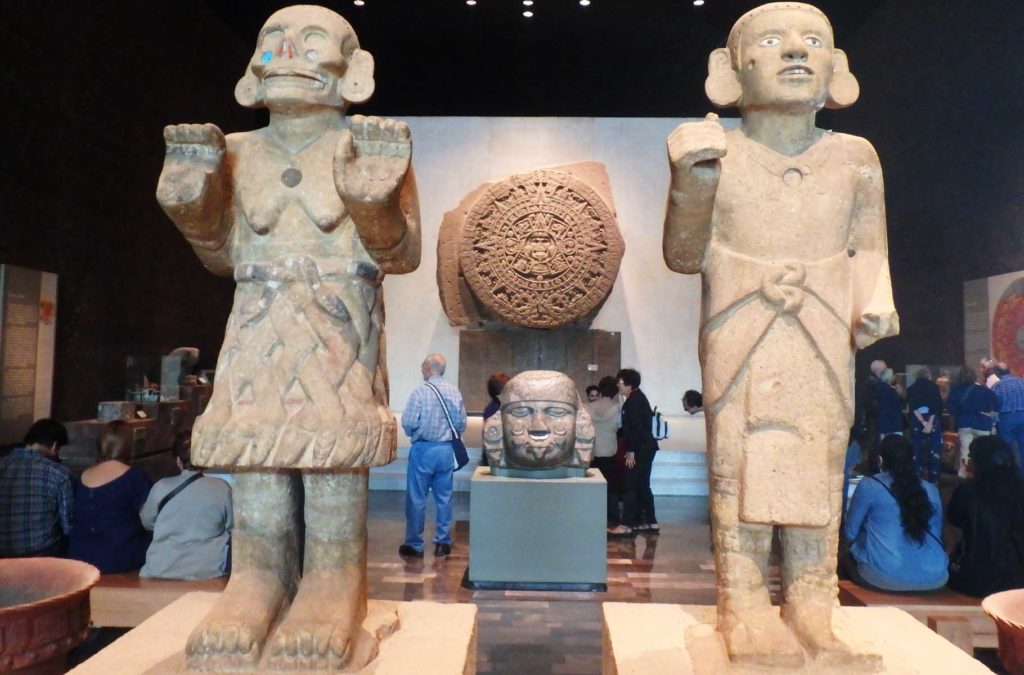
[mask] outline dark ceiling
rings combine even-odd
[[[439,115],[674,116],[698,113],[707,107],[702,88],[708,53],[723,44],[732,24],[743,12],[761,3],[754,0],[707,0],[703,7],[695,7],[690,0],[595,0],[586,8],[574,0],[536,0],[530,9],[535,15],[527,20],[521,0],[478,0],[477,6],[467,6],[464,0],[366,0],[362,7],[349,1],[324,3],[347,18],[354,26],[363,47],[375,54],[378,86],[372,107],[395,114]],[[245,43],[251,44],[267,16],[283,4],[264,0],[208,0],[209,4]],[[818,3],[832,21],[840,43],[857,35],[883,0],[844,0]]]

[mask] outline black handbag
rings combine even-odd
[[[450,428],[452,436],[451,443],[455,460],[455,471],[459,470],[469,462],[469,457],[467,449],[464,443],[459,435],[456,431],[445,402],[438,389],[433,384],[426,382],[425,384],[433,391],[438,400]]]

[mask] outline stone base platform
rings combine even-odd
[[[369,600],[368,615],[390,610],[398,613],[400,629],[380,643],[378,657],[358,673],[380,675],[472,675],[476,673],[476,606],[469,604],[446,604],[430,602],[395,602]],[[132,673],[142,675],[193,672],[186,669],[184,650],[188,636],[214,605],[219,593],[193,592],[184,596],[151,617],[71,672],[75,675],[110,675],[114,673]],[[310,674],[324,671],[302,671]],[[245,671],[256,674],[264,671]]]
[[[721,639],[713,632],[716,607],[656,604],[603,603],[603,675],[649,675],[653,673],[672,673],[676,675],[788,675],[792,674],[845,675],[861,672],[881,672],[905,675],[951,673],[962,675],[984,675],[990,673],[989,669],[923,625],[906,612],[895,608],[837,607],[833,617],[833,627],[837,636],[862,653],[881,655],[883,664],[881,671],[859,670],[846,666],[828,666],[809,660],[802,669],[742,667],[729,664]]]

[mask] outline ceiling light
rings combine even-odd
[[[533,17],[533,15],[534,15],[532,11],[524,11],[523,14],[524,17],[529,18]]]
[[[477,4],[476,0],[466,0],[466,4],[470,6],[474,6]]]
[[[699,7],[704,5],[705,4],[705,0],[693,0],[693,5]]]
[[[354,5],[356,6],[360,6],[360,7],[365,5],[365,1],[363,0],[354,0]]]
[[[585,7],[590,5],[591,4],[590,0],[579,0],[580,5]]]
[[[533,5],[534,4],[533,0],[523,0],[522,4],[528,7]]]

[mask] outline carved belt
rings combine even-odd
[[[351,315],[341,298],[323,285],[324,281],[360,281],[376,288],[381,284],[381,275],[375,266],[364,262],[353,261],[349,263],[346,273],[334,273],[322,274],[315,260],[307,256],[288,256],[277,259],[272,263],[255,263],[239,265],[235,268],[234,275],[236,282],[258,282],[266,284],[254,314],[246,320],[245,327],[264,317],[269,308],[278,287],[286,283],[301,282],[309,288],[316,303],[324,312],[340,321],[347,322],[351,320]]]

